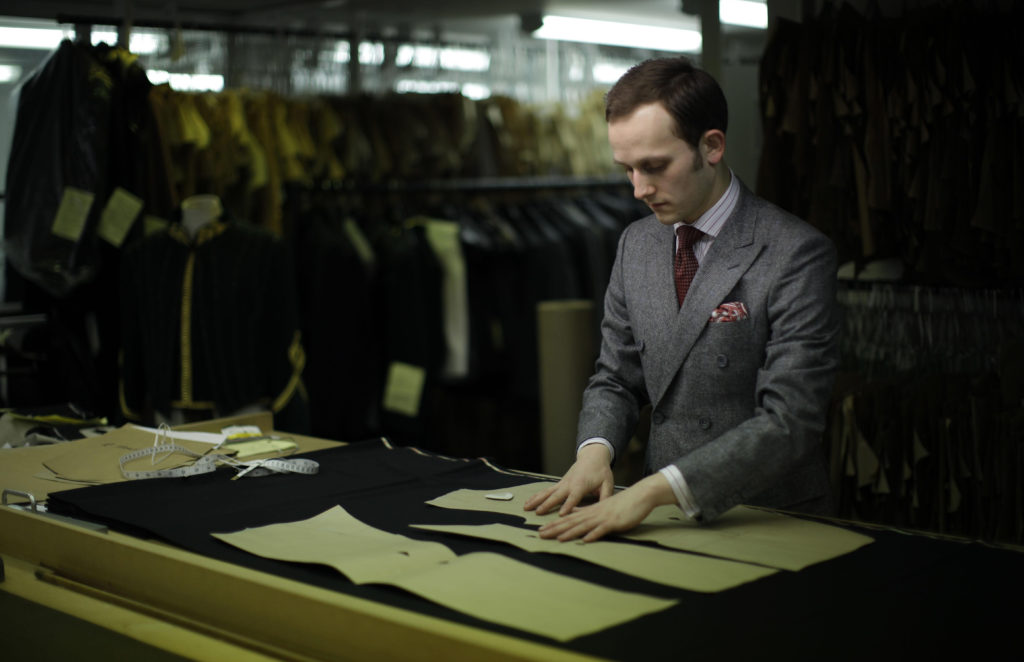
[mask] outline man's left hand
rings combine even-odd
[[[596,541],[607,534],[631,529],[638,525],[657,505],[675,504],[675,497],[667,480],[659,473],[654,473],[628,488],[594,504],[576,508],[570,513],[544,525],[539,530],[540,538],[555,538],[564,542],[582,537],[584,542]]]

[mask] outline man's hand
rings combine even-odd
[[[531,496],[524,505],[524,510],[534,510],[541,515],[546,514],[560,505],[559,515],[565,515],[571,512],[584,497],[594,494],[601,501],[611,496],[614,490],[614,480],[610,465],[611,455],[608,449],[602,444],[590,444],[579,450],[576,461],[558,483]]]
[[[539,530],[540,538],[556,538],[560,541],[572,540],[582,536],[584,542],[592,542],[609,533],[628,530],[638,525],[656,506],[675,503],[675,496],[666,478],[660,472],[649,476],[623,491],[595,504],[575,509],[572,513],[543,525]]]

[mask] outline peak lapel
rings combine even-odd
[[[675,350],[649,382],[653,386],[652,397],[655,405],[660,401],[675,375],[679,371],[708,322],[712,312],[721,304],[764,247],[763,242],[754,240],[758,214],[751,203],[752,194],[744,188],[737,206],[701,263],[682,307],[671,323],[671,343]]]

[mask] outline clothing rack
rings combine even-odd
[[[361,33],[357,34],[351,31],[339,32],[319,30],[257,26],[195,21],[180,21],[153,19],[130,20],[130,26],[158,29],[173,29],[215,32],[230,34],[249,34],[288,37],[326,38],[344,41],[356,38],[380,41],[396,41],[400,38],[396,35]],[[94,25],[122,25],[126,23],[124,17],[118,17],[94,15],[79,15],[59,14],[54,18],[57,23],[89,26]]]
[[[394,181],[376,183],[338,182],[341,189],[356,192],[392,193],[413,192],[485,192],[555,190],[586,188],[623,187],[629,184],[621,175],[578,177],[570,176],[541,176],[460,178],[401,181]],[[328,188],[335,184],[331,183]]]
[[[1024,481],[1024,463],[1018,449],[1024,441],[1020,421],[1024,420],[1024,342],[1019,331],[1024,323],[1024,290],[971,289],[884,283],[854,284],[842,282],[837,295],[844,319],[840,348],[842,363],[829,415],[828,436],[832,475],[840,516],[991,540],[1020,542],[1024,537],[1024,507],[1018,496]]]

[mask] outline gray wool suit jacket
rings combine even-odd
[[[641,406],[652,404],[652,421],[646,455],[647,470],[653,472],[673,462],[680,469],[706,522],[739,503],[827,514],[831,509],[831,493],[822,445],[825,416],[838,363],[838,314],[836,300],[836,255],[832,241],[811,226],[741,187],[738,203],[701,263],[681,309],[677,304],[673,278],[674,231],[652,215],[632,223],[621,235],[606,295],[600,356],[584,394],[576,445],[596,436],[609,440],[620,457],[633,433]],[[712,312],[727,303],[744,303],[747,313],[744,319],[711,323]]]

